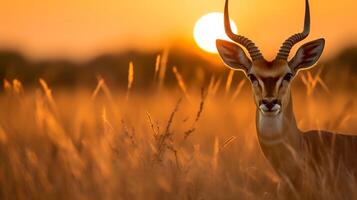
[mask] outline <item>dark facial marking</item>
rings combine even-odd
[[[273,97],[275,96],[275,92],[276,84],[279,79],[279,77],[270,77],[268,78],[261,78],[261,80],[262,80],[264,84],[265,92],[266,93],[265,96],[268,97]]]

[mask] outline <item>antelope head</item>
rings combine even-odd
[[[305,19],[303,32],[293,35],[286,40],[281,47],[276,57],[273,61],[268,61],[264,58],[259,49],[251,40],[243,36],[234,34],[230,26],[228,10],[228,0],[225,2],[224,21],[225,31],[227,35],[234,43],[222,40],[217,40],[216,43],[218,51],[225,65],[235,70],[242,70],[250,80],[253,90],[255,102],[259,110],[263,115],[274,116],[282,112],[288,104],[290,100],[290,83],[296,75],[299,70],[311,68],[318,60],[323,52],[325,41],[323,38],[309,42],[301,46],[293,58],[288,60],[289,54],[293,46],[307,37],[310,31],[310,12],[308,0],[306,0]],[[249,53],[250,58],[245,54],[244,47]]]

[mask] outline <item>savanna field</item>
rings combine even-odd
[[[98,83],[85,88],[65,89],[55,89],[44,79],[40,79],[35,87],[28,88],[18,79],[6,79],[2,81],[3,91],[0,96],[0,199],[177,199],[198,200],[209,199],[276,199],[275,194],[278,178],[261,153],[255,130],[255,107],[249,83],[239,73],[227,70],[221,75],[199,78],[206,80],[207,84],[189,83],[178,68],[159,64],[147,67],[152,69],[152,84],[145,89],[136,88],[137,72],[135,64],[129,64],[126,89],[117,89],[103,76],[98,75]],[[344,133],[357,134],[356,80],[347,69],[336,70],[319,64],[314,70],[300,72],[294,81],[292,90],[295,114],[301,130],[322,129]],[[328,188],[324,183],[323,177],[316,185],[312,176],[309,188],[321,199],[345,199],[349,197],[357,197],[357,181],[346,176],[346,181],[350,187],[340,191],[340,187]],[[165,87],[165,75],[172,73],[177,81],[174,86]]]

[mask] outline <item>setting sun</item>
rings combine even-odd
[[[195,41],[200,48],[208,52],[213,53],[217,53],[216,44],[216,39],[224,39],[229,40],[229,39],[226,35],[224,29],[224,17],[223,13],[215,12],[211,13],[209,13],[201,17],[196,23],[194,27],[194,37]],[[237,33],[237,28],[234,22],[230,19],[231,25],[233,32]]]

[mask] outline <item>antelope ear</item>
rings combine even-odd
[[[217,41],[216,39],[216,45],[219,53],[224,63],[229,67],[236,70],[242,70],[246,73],[250,68],[252,64],[251,60],[248,58],[244,51],[241,47],[234,43],[218,39]]]
[[[307,69],[315,65],[319,59],[322,54],[325,45],[325,41],[322,37],[321,39],[315,40],[305,44],[299,48],[295,56],[289,61],[289,65],[293,71],[297,72],[298,70],[303,69]]]

